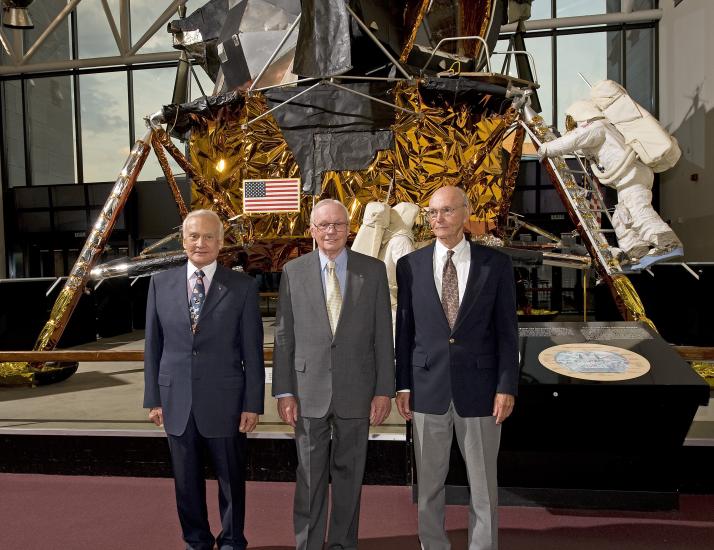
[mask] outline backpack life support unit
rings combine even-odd
[[[623,135],[627,144],[633,149],[641,161],[652,169],[655,173],[663,172],[673,167],[681,156],[681,151],[675,138],[668,133],[650,113],[631,98],[623,86],[611,80],[604,80],[595,84],[590,91],[591,98],[604,115]]]

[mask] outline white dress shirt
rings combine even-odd
[[[468,241],[463,236],[462,239],[456,246],[452,248],[454,252],[452,259],[456,269],[457,275],[459,295],[459,305],[462,302],[470,269],[471,251]],[[448,248],[437,239],[435,243],[433,259],[433,270],[435,284],[440,300],[442,296],[442,281],[444,265],[446,261]]]
[[[214,260],[212,263],[202,268],[198,268],[189,261],[187,263],[187,298],[189,303],[191,303],[191,299],[196,280],[195,272],[200,269],[203,271],[204,275],[203,280],[206,296],[208,295],[209,288],[217,268],[217,261]]]

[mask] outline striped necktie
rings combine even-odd
[[[342,302],[342,295],[340,289],[339,281],[336,273],[335,262],[331,260],[327,264],[326,299],[326,303],[329,321],[333,335],[335,334],[341,310]]]
[[[441,298],[442,306],[450,327],[453,331],[459,308],[459,293],[457,271],[452,259],[454,252],[453,250],[447,250],[447,258],[443,268],[442,281],[442,291]]]
[[[197,270],[195,273],[196,280],[193,288],[189,305],[189,309],[191,320],[191,327],[193,332],[196,332],[196,330],[200,314],[206,295],[205,287],[203,279],[205,275],[202,270]]]

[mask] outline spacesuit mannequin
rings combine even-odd
[[[418,205],[406,202],[396,204],[391,210],[389,226],[384,232],[378,258],[385,262],[387,272],[393,316],[393,320],[396,311],[397,297],[396,265],[398,260],[415,249],[412,229],[420,210]]]
[[[573,103],[565,112],[571,120],[566,119],[566,126],[578,125],[561,137],[543,144],[538,151],[539,159],[572,153],[579,150],[591,163],[601,182],[616,189],[618,200],[612,219],[619,247],[633,264],[645,256],[658,256],[670,253],[683,246],[674,232],[661,218],[651,205],[654,174],[651,168],[640,161],[625,141],[624,137],[602,114],[595,104],[589,101],[581,100]]]
[[[359,229],[352,245],[351,250],[373,257],[377,258],[382,242],[384,233],[390,223],[390,208],[388,204],[380,202],[369,202],[365,207],[362,223]]]

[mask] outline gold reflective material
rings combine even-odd
[[[229,194],[227,189],[222,188],[214,178],[208,178],[205,172],[199,171],[188,161],[173,143],[167,132],[161,128],[156,128],[154,132],[160,143],[192,180],[194,184],[192,188],[192,207],[194,194],[199,193],[205,196],[207,201],[203,208],[208,208],[216,211],[223,220],[227,220],[238,215],[238,211],[231,206]],[[219,140],[223,136],[217,136]]]
[[[465,106],[439,106],[427,105],[420,96],[417,86],[400,84],[396,88],[396,105],[418,112],[420,117],[398,110],[393,128],[395,145],[393,150],[379,151],[370,166],[360,171],[326,172],[323,177],[321,198],[336,198],[345,204],[350,214],[352,231],[356,231],[361,221],[365,205],[372,201],[386,201],[392,204],[407,201],[426,207],[433,192],[444,185],[461,186],[466,192],[472,208],[471,220],[496,223],[502,212],[507,212],[516,176],[504,165],[506,160],[501,145],[509,121],[514,121],[517,113],[511,110],[505,115],[494,114],[487,116]],[[509,176],[513,177],[512,184],[507,181]]]
[[[571,115],[567,114],[565,120],[565,125],[566,131],[570,131],[574,130],[577,126],[576,122]]]
[[[433,0],[415,0],[416,6],[413,1],[407,3],[405,18],[405,24],[412,26],[406,42],[403,47],[399,60],[402,64],[406,61],[412,49],[419,29],[432,1]]]
[[[342,201],[350,212],[351,231],[357,231],[366,205],[370,201],[413,202],[425,207],[433,191],[444,185],[460,185],[465,189],[472,205],[472,220],[496,223],[500,215],[507,211],[517,170],[507,166],[501,144],[508,122],[516,119],[516,111],[486,117],[467,106],[432,106],[424,103],[416,85],[400,85],[395,88],[395,104],[424,115],[419,117],[399,110],[393,127],[395,146],[392,150],[379,151],[367,169],[355,171],[329,171],[323,174],[320,198],[331,197]],[[299,168],[273,117],[267,115],[246,128],[243,123],[265,112],[267,103],[261,93],[246,97],[245,106],[237,112],[233,106],[220,107],[212,120],[198,119],[191,136],[191,161],[195,175],[191,208],[213,208],[215,193],[206,187],[222,190],[234,211],[242,212],[242,179],[299,177]],[[286,214],[240,214],[237,219],[245,224],[244,239],[254,245],[257,241],[308,237],[312,196],[303,196],[301,212]]]
[[[634,320],[644,322],[656,332],[658,332],[654,324],[646,315],[645,309],[639,296],[628,277],[624,275],[616,275],[611,279],[618,295]]]
[[[179,189],[174,175],[171,170],[166,156],[161,143],[155,133],[152,133],[151,143],[163,173],[166,178],[180,214],[181,218],[184,219],[189,213]]]
[[[461,29],[459,33],[463,36],[476,35],[485,38],[490,23],[492,7],[492,0],[476,0],[471,2],[459,2],[459,20]],[[472,57],[476,57],[481,51],[483,44],[479,41],[465,41],[461,46],[465,55]]]
[[[714,364],[706,362],[692,362],[691,365],[693,369],[698,374],[703,378],[704,378],[707,383],[714,388]]]
[[[499,227],[505,227],[510,209],[511,201],[520,167],[522,151],[525,140],[525,129],[519,125],[515,131],[515,134],[511,148],[508,152],[509,156],[507,170],[502,184],[503,192],[503,197],[499,208],[498,221]]]
[[[32,385],[34,380],[34,371],[28,362],[2,362],[0,365],[0,386]]]
[[[200,184],[193,178],[191,209],[212,208],[215,192],[211,189],[219,189],[233,214],[242,225],[241,236],[246,242],[253,243],[260,240],[301,238],[308,237],[309,219],[313,197],[308,195],[302,195],[300,212],[279,214],[244,214],[242,200],[242,180],[247,179],[276,178],[300,178],[299,168],[274,118],[269,114],[245,128],[243,124],[268,110],[263,94],[254,94],[247,97],[244,106],[239,110],[230,105],[218,108],[212,120],[198,119],[192,130],[190,148],[192,169],[202,180]]]

